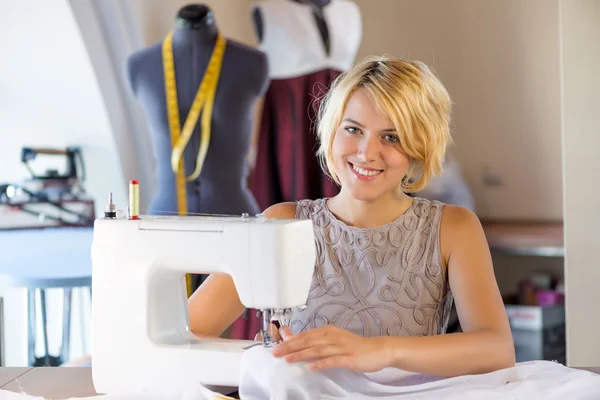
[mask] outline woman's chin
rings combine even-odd
[[[340,176],[342,190],[355,200],[368,202],[372,202],[395,192],[400,187],[401,177],[398,177],[397,185],[394,180],[395,176],[390,176],[386,173],[368,178],[360,177],[348,168],[342,176]]]
[[[346,186],[347,193],[354,199],[359,201],[370,202],[375,201],[382,197],[386,192],[386,191],[376,187],[356,187],[360,185],[350,185]]]

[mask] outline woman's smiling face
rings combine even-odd
[[[408,170],[410,162],[409,157],[401,146],[398,133],[396,132],[392,121],[375,106],[365,89],[357,89],[348,100],[340,125],[336,131],[331,150],[335,171],[340,181],[343,190],[347,191],[354,199],[365,201],[373,201],[383,196],[399,190],[403,179]]]

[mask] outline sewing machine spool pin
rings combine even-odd
[[[117,217],[116,207],[114,203],[113,202],[113,196],[112,192],[109,192],[108,203],[105,209],[105,219],[116,219]]]

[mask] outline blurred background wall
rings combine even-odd
[[[594,304],[600,278],[600,270],[595,256],[599,244],[597,207],[600,203],[600,189],[598,185],[600,162],[600,110],[597,97],[600,92],[600,46],[592,44],[600,35],[600,2],[589,0],[562,0],[560,4],[561,25],[563,130],[564,178],[565,213],[564,218],[566,255],[565,259],[567,330],[567,362],[572,365],[587,366],[600,364],[600,341],[597,334],[600,329],[600,315],[596,312],[590,312],[589,305]]]
[[[363,19],[363,39],[357,58],[372,54],[388,53],[400,57],[422,60],[433,67],[449,90],[455,104],[454,134],[456,142],[455,152],[474,193],[479,216],[488,219],[562,220],[562,206],[559,2],[555,0],[518,0],[496,1],[461,0],[450,2],[435,0],[412,1],[408,0],[357,0]],[[160,41],[173,26],[175,14],[180,7],[190,2],[179,0],[130,0],[137,16],[145,46]],[[226,36],[250,45],[256,45],[251,17],[252,0],[210,0],[205,2],[214,10],[217,22]]]

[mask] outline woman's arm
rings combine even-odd
[[[213,273],[207,279],[188,299],[188,310],[190,321],[190,328],[193,333],[199,336],[205,336],[218,337],[244,312],[245,308],[241,302],[231,276],[224,273]],[[296,204],[292,202],[276,204],[266,209],[263,214],[267,218],[295,218]]]
[[[477,217],[470,211],[461,207],[446,205],[443,212],[441,227],[441,250],[446,262],[449,281],[463,332],[459,333],[425,337],[409,337],[387,338],[386,348],[392,349],[393,355],[391,364],[396,367],[422,373],[445,377],[458,375],[484,373],[513,366],[515,362],[514,344],[505,308],[495,279],[489,247],[482,227]]]
[[[460,333],[423,337],[387,337],[363,338],[344,330],[331,326],[311,330],[294,335],[288,331],[281,331],[285,341],[273,349],[275,357],[283,357],[290,362],[311,361],[309,365],[312,369],[343,368],[372,373],[385,367],[395,367],[412,372],[444,377],[484,373],[513,366],[515,362],[513,342],[507,316],[494,276],[490,253],[484,233],[477,217],[470,211],[462,207],[445,206],[440,234],[442,255],[447,266],[449,283],[454,296],[459,318],[464,332]]]

